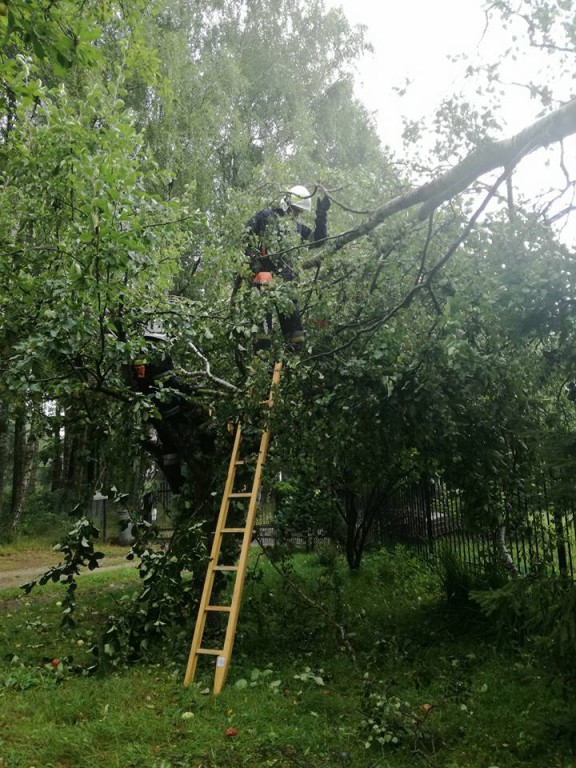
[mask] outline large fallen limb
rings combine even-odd
[[[546,147],[576,133],[576,98],[540,119],[510,138],[488,144],[475,150],[450,170],[431,181],[386,202],[355,227],[339,236],[325,246],[323,255],[308,260],[302,265],[305,269],[317,267],[325,257],[339,250],[345,245],[366,235],[395,214],[420,205],[416,218],[423,220],[442,203],[465,191],[472,183],[485,174],[500,168],[511,170],[525,157],[535,150]]]

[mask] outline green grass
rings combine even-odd
[[[506,638],[498,637],[484,618],[469,606],[453,611],[443,603],[438,576],[403,550],[373,554],[359,573],[350,575],[341,559],[298,556],[282,574],[260,557],[252,563],[228,682],[220,696],[212,696],[213,660],[199,666],[197,680],[186,690],[182,685],[192,626],[171,645],[158,650],[150,663],[121,668],[100,676],[86,677],[81,671],[93,660],[89,649],[120,599],[136,587],[134,568],[88,576],[79,580],[75,630],[59,630],[60,586],[51,584],[26,596],[19,590],[0,591],[0,768],[241,768],[323,768],[343,766],[358,768],[492,768],[567,768],[574,765],[575,706],[528,646],[518,647]],[[236,737],[225,734],[230,727],[237,730]]]

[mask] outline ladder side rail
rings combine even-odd
[[[194,678],[198,660],[198,650],[200,647],[204,632],[207,616],[206,606],[209,600],[213,585],[214,577],[214,572],[212,569],[207,575],[204,583],[203,594],[201,600],[201,606],[198,611],[196,622],[184,679],[184,686],[188,687]],[[204,603],[204,608],[201,607]]]
[[[258,497],[261,487],[263,470],[267,456],[271,433],[269,426],[262,433],[253,481],[252,491],[246,517],[246,522],[238,565],[238,570],[234,586],[228,623],[222,655],[217,658],[214,682],[214,693],[219,694],[227,678],[233,648],[247,569],[248,560],[258,504]],[[273,404],[274,388],[279,383],[282,364],[276,363],[274,370],[268,405],[271,410]]]
[[[184,680],[184,686],[188,687],[194,677],[198,658],[198,651],[203,637],[207,615],[207,610],[212,593],[215,575],[215,567],[219,557],[222,541],[222,530],[226,524],[230,502],[230,495],[233,489],[241,440],[241,424],[238,423],[231,455],[225,487],[222,498],[217,522],[201,598],[199,604],[198,612]]]
[[[217,656],[214,684],[214,693],[219,693],[225,683],[231,658],[245,580],[249,553],[252,539],[264,466],[270,441],[270,426],[266,427],[262,434],[253,479],[251,492],[246,494],[233,494],[234,485],[240,447],[242,429],[239,421],[237,429],[215,533],[191,648],[184,683],[185,687],[189,685],[195,674],[199,652],[212,654]],[[238,566],[229,570],[235,570],[236,574],[231,601],[228,611],[228,621],[223,650],[199,649],[204,631],[223,535],[228,516],[231,499],[241,495],[249,500]],[[277,362],[274,367],[271,387],[267,404],[272,409],[275,389],[279,383],[282,369],[282,362]]]
[[[238,568],[231,601],[231,606],[222,654],[217,658],[213,689],[215,694],[220,693],[227,677],[235,638],[246,574],[249,554],[258,503],[258,496],[261,486],[263,469],[270,437],[270,433],[267,429],[262,435],[259,453],[254,476],[253,488],[246,517],[246,524],[238,564]]]

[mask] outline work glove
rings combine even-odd
[[[324,197],[318,199],[316,208],[318,213],[326,213],[330,209],[331,203],[330,198],[326,195],[322,196]]]

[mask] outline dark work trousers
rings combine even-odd
[[[278,316],[284,340],[288,346],[296,346],[304,342],[304,331],[300,312],[297,301],[293,300],[294,307],[292,312],[288,315],[278,311]],[[270,349],[272,344],[272,335],[273,321],[272,312],[267,312],[263,319],[261,330],[257,335],[253,348],[255,353]],[[262,290],[261,286],[255,285],[256,290]]]

